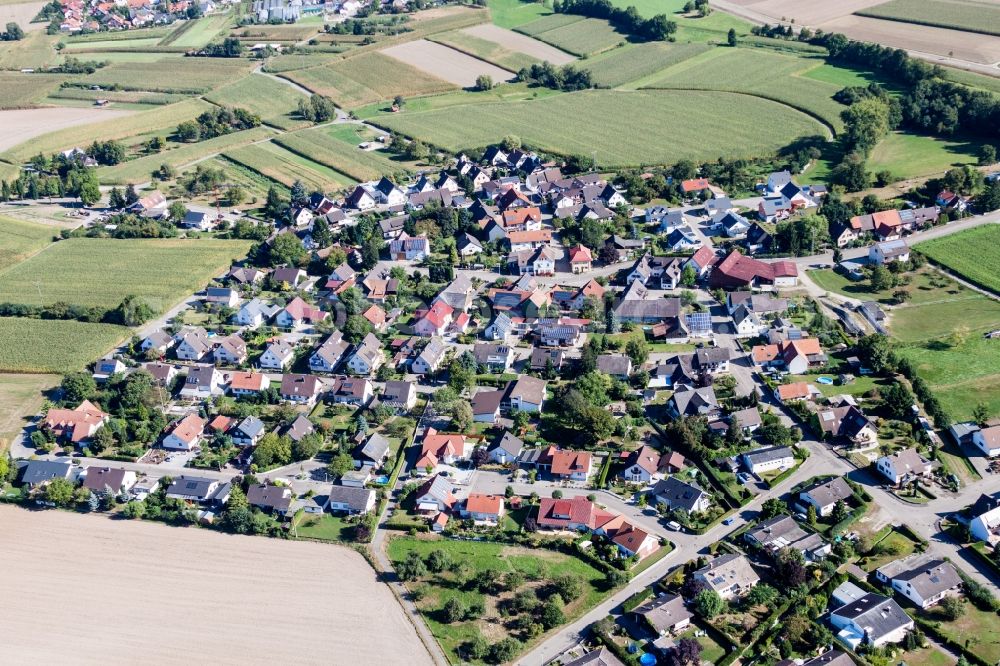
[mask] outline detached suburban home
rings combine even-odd
[[[104,383],[111,375],[124,373],[128,367],[121,361],[112,357],[108,357],[99,360],[95,363],[95,367],[92,376],[97,383]]]
[[[565,449],[557,449],[552,454],[550,472],[553,476],[562,479],[578,481],[587,481],[592,471],[592,453]]]
[[[381,342],[374,334],[369,333],[357,347],[348,359],[347,364],[348,368],[353,372],[359,375],[370,375],[378,370],[384,363],[385,357],[382,351]]]
[[[876,463],[876,469],[886,478],[895,485],[906,483],[930,473],[932,469],[932,462],[922,457],[914,448],[908,448],[878,459]]]
[[[751,351],[751,356],[755,364],[761,367],[778,367],[794,375],[806,374],[810,368],[824,366],[828,360],[816,338],[804,338],[797,340],[787,340],[774,344],[754,346]]]
[[[270,379],[266,374],[250,372],[236,372],[231,375],[229,385],[229,392],[235,396],[240,397],[256,395],[270,387]]]
[[[343,339],[342,331],[337,330],[330,335],[311,356],[309,360],[310,369],[315,372],[333,373],[350,348],[350,343]]]
[[[427,480],[413,492],[414,503],[419,513],[426,515],[435,515],[440,512],[450,511],[455,505],[457,501],[452,492],[453,488],[447,477],[439,475],[435,475]]]
[[[265,433],[266,429],[265,424],[258,418],[254,416],[248,416],[228,432],[232,438],[233,443],[239,446],[256,446]]]
[[[178,369],[172,364],[157,362],[148,362],[142,368],[153,377],[157,384],[164,386],[170,386],[178,373]]]
[[[793,518],[786,514],[782,514],[761,523],[745,533],[744,538],[747,543],[763,549],[774,555],[784,548],[793,548],[802,554],[806,562],[815,562],[823,559],[831,553],[831,546],[817,533],[804,531]]]
[[[471,519],[477,522],[498,523],[502,518],[505,512],[504,496],[476,493],[471,493],[461,506],[458,513],[462,518]]]
[[[426,311],[423,315],[413,326],[413,330],[416,335],[427,337],[438,336],[442,336],[447,331],[453,320],[455,311],[453,307],[443,301],[435,301]]]
[[[190,361],[200,361],[211,351],[212,345],[205,330],[201,328],[187,329],[178,334],[175,352],[178,359]]]
[[[447,346],[441,338],[437,337],[432,337],[428,343],[410,365],[410,370],[415,374],[432,374],[438,370],[448,350]]]
[[[606,530],[612,541],[617,547],[620,555],[624,557],[635,557],[640,560],[650,555],[660,548],[659,539],[643,529],[624,521],[616,530]]]
[[[644,621],[654,632],[662,636],[668,634],[675,634],[686,629],[694,615],[687,608],[682,596],[667,593],[659,596],[635,608],[632,612],[636,619]]]
[[[234,289],[223,287],[208,287],[206,290],[205,302],[231,308],[235,307],[240,302],[239,292]]]
[[[175,478],[166,491],[166,497],[199,504],[222,506],[228,501],[232,488],[231,483],[209,478],[193,477],[183,475]]]
[[[662,453],[647,445],[645,445],[629,454],[625,467],[619,475],[626,481],[647,484],[661,476],[661,462],[666,458]]]
[[[247,359],[247,347],[245,342],[237,333],[220,339],[215,344],[213,354],[213,359],[216,364],[228,365],[233,366],[243,364]]]
[[[290,487],[267,484],[254,484],[249,487],[246,494],[247,501],[250,506],[262,509],[263,511],[280,515],[287,515],[294,496]]]
[[[979,429],[973,432],[971,439],[972,443],[984,453],[988,457],[995,457],[1000,455],[1000,426],[990,426],[985,428]]]
[[[869,248],[869,263],[877,265],[884,265],[896,261],[905,262],[909,260],[909,248],[905,240],[897,239],[898,240],[886,241],[877,243]]]
[[[547,383],[546,381],[527,375],[523,375],[508,384],[501,405],[501,409],[508,413],[515,410],[524,412],[535,413],[541,412],[545,400]]]
[[[739,598],[748,592],[759,583],[760,579],[751,566],[749,561],[744,555],[726,554],[715,558],[706,566],[694,572],[694,578],[701,581],[727,601]]]
[[[354,453],[354,466],[358,469],[369,466],[377,470],[384,464],[390,452],[391,446],[389,440],[377,433],[372,433],[362,445]]]
[[[141,343],[140,348],[143,353],[147,353],[152,350],[160,354],[165,354],[176,342],[174,338],[166,332],[162,330],[158,330],[143,339]]]
[[[470,402],[473,414],[473,421],[480,423],[490,423],[495,424],[499,422],[501,414],[501,405],[504,395],[503,390],[496,390],[487,389],[479,391],[475,394]]]
[[[650,490],[649,494],[657,503],[665,506],[671,510],[681,509],[689,513],[699,512],[708,510],[711,506],[712,501],[711,496],[695,484],[686,482],[671,476],[658,481]]]
[[[797,382],[778,386],[775,391],[777,399],[783,404],[787,404],[796,401],[810,401],[817,397],[821,396],[821,392],[814,386],[805,382]]]
[[[223,394],[224,390],[222,384],[223,375],[213,366],[198,366],[190,369],[183,386],[180,391],[180,397],[189,400],[200,400]]]
[[[893,599],[874,593],[864,593],[861,597],[856,597],[857,592],[863,592],[851,583],[845,583],[834,591],[830,605],[835,607],[830,616],[830,622],[839,631],[836,638],[853,650],[862,644],[877,647],[890,643],[900,643],[914,627],[914,622]],[[842,591],[846,584],[855,589],[848,593]]]
[[[42,487],[56,478],[71,479],[74,472],[74,467],[70,462],[39,460],[17,461],[18,469],[18,482],[31,489]]]
[[[865,448],[877,445],[878,430],[862,411],[853,405],[847,405],[820,410],[817,414],[820,430],[829,438],[845,440],[849,442],[855,447]]]
[[[89,401],[85,400],[73,409],[61,409],[55,408],[49,409],[42,424],[42,428],[50,432],[58,440],[64,440],[79,446],[84,446],[103,425],[110,419],[109,415]]]
[[[615,354],[602,354],[597,357],[596,363],[597,370],[601,372],[622,380],[627,380],[631,374],[633,369],[631,358],[624,354],[617,353]]]
[[[319,379],[313,375],[285,374],[282,378],[280,390],[281,398],[288,402],[311,405],[315,403],[317,397],[321,391],[322,385]]]
[[[301,298],[296,295],[283,309],[279,311],[275,318],[276,325],[285,328],[297,328],[301,326],[312,325],[324,321],[328,318],[329,313],[319,308],[309,305]]]
[[[788,469],[794,465],[795,461],[792,449],[788,447],[765,447],[742,454],[741,461],[744,467],[750,472],[757,475],[771,471]]]
[[[86,469],[83,478],[82,487],[97,493],[108,491],[116,495],[120,493],[127,492],[137,483],[137,477],[135,472],[120,468],[91,466]]]
[[[507,464],[515,462],[521,454],[524,449],[524,442],[519,438],[509,431],[504,431],[503,434],[492,443],[487,450],[491,461],[498,464]]]
[[[414,408],[417,400],[417,395],[416,384],[412,382],[396,380],[391,380],[386,382],[385,387],[379,399],[379,404],[388,405],[398,412],[405,412]]]
[[[505,344],[476,343],[473,348],[473,354],[478,365],[484,366],[491,372],[502,373],[510,369],[514,359],[514,352],[513,348]]]
[[[958,594],[963,582],[956,569],[951,563],[927,554],[917,554],[885,564],[875,571],[876,578],[882,583],[890,585],[896,591],[924,610],[937,603],[950,594]]]
[[[368,405],[372,400],[374,393],[372,384],[367,378],[338,378],[332,385],[328,393],[328,399],[336,404],[345,404],[360,407]]]
[[[279,312],[280,308],[278,306],[268,304],[258,298],[254,298],[243,304],[235,316],[235,322],[239,325],[251,328],[256,328],[267,322]]]
[[[829,481],[817,484],[799,493],[799,503],[815,507],[817,515],[824,517],[828,516],[832,513],[838,502],[847,502],[852,496],[854,492],[843,477],[835,477]]]
[[[449,465],[453,464],[459,460],[467,459],[471,448],[464,435],[458,434],[440,434],[435,428],[431,427],[426,430],[421,446],[421,452],[415,465],[415,470],[419,471],[429,467],[433,468],[442,463]]]
[[[258,361],[258,365],[263,369],[274,370],[281,372],[291,364],[295,356],[295,350],[293,345],[286,341],[279,339],[269,344],[261,355]]]
[[[371,512],[375,506],[376,496],[376,490],[335,485],[330,488],[327,500],[327,509],[331,512],[351,514],[365,514]]]
[[[206,422],[196,414],[192,413],[178,420],[168,427],[161,443],[163,448],[177,450],[191,451],[200,445]]]

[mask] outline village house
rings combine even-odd
[[[450,512],[458,501],[453,494],[453,488],[447,477],[440,475],[434,475],[426,481],[413,492],[414,504],[418,512],[423,515],[433,516],[439,513]]]
[[[20,460],[16,463],[18,467],[17,478],[19,483],[30,489],[39,489],[55,479],[73,480],[75,467],[70,462],[42,460]]]
[[[176,421],[168,427],[161,442],[162,447],[168,449],[190,451],[195,449],[200,445],[206,422],[195,413],[191,413]]]
[[[322,343],[310,357],[309,362],[310,369],[314,372],[330,373],[334,372],[345,356],[350,348],[350,343],[345,340],[341,331],[336,330]]]
[[[407,412],[411,410],[416,406],[417,398],[416,384],[414,382],[397,380],[391,380],[386,382],[382,393],[379,397],[379,404],[389,406],[398,413]]]
[[[927,554],[917,554],[890,562],[876,569],[875,574],[876,579],[892,588],[920,608],[926,609],[938,603],[947,596],[958,594],[963,582],[953,564]]]
[[[784,470],[793,466],[795,462],[793,451],[788,447],[765,447],[742,454],[740,458],[743,466],[751,473],[757,475],[777,470]]]
[[[426,236],[422,235],[414,236],[409,236],[404,230],[397,239],[390,241],[389,246],[389,253],[391,258],[398,261],[408,261],[417,262],[422,261],[430,255],[430,243]]]
[[[233,334],[216,340],[214,345],[213,354],[213,359],[216,364],[232,366],[240,365],[246,362],[248,355],[246,342],[237,334]]]
[[[924,458],[913,448],[907,448],[896,452],[890,455],[880,457],[876,462],[876,470],[895,485],[905,484],[915,479],[928,475],[933,467],[931,461]]]
[[[211,304],[229,308],[234,308],[240,301],[239,292],[234,289],[223,287],[208,287],[205,292],[205,302]]]
[[[109,492],[115,495],[129,492],[137,482],[137,476],[135,472],[121,468],[90,466],[85,469],[82,478],[82,487],[96,493]]]
[[[257,395],[270,387],[270,379],[265,373],[243,372],[237,372],[230,375],[229,386],[229,392],[236,397],[243,397]]]
[[[861,644],[877,647],[890,643],[900,643],[914,627],[914,622],[894,600],[876,593],[867,593],[848,581],[834,591],[830,605],[835,609],[830,612],[830,623],[839,630],[836,638],[852,649],[856,649]]]
[[[391,448],[389,440],[377,433],[371,433],[363,444],[356,448],[353,456],[355,469],[360,469],[364,467],[369,466],[376,470],[382,467],[389,455]]]
[[[174,365],[160,362],[149,362],[144,365],[143,369],[152,376],[156,383],[160,386],[171,386],[174,380],[179,375],[179,370]]]
[[[786,340],[776,344],[756,345],[751,350],[751,356],[755,365],[766,368],[773,367],[781,368],[791,374],[796,375],[806,374],[810,369],[825,366],[828,360],[821,347],[818,338],[804,338],[796,340]]]
[[[694,615],[686,606],[682,596],[674,594],[665,593],[635,608],[632,612],[636,619],[642,621],[658,635],[676,634],[688,628]]]
[[[186,329],[180,332],[176,339],[175,353],[178,359],[189,361],[200,361],[211,351],[212,345],[207,333],[204,328],[194,328]]]
[[[490,461],[495,463],[504,465],[512,463],[518,459],[524,448],[524,442],[519,438],[509,431],[505,430],[487,449]]]
[[[661,462],[665,460],[665,456],[655,449],[648,445],[644,445],[638,449],[630,453],[626,459],[625,467],[620,473],[621,478],[626,481],[647,484],[659,478],[662,474],[662,467]]]
[[[667,410],[670,415],[676,418],[683,416],[707,416],[710,420],[719,413],[720,407],[713,388],[709,386],[698,388],[683,385],[676,389],[667,402]]]
[[[515,410],[523,412],[541,413],[546,396],[547,381],[526,375],[522,375],[508,383],[501,406],[502,412],[509,413]]]
[[[557,449],[551,454],[550,472],[553,477],[560,479],[576,481],[586,481],[592,473],[592,453],[565,449]]]
[[[592,270],[593,258],[590,249],[582,245],[573,246],[569,251],[569,260],[572,274],[577,274],[584,273]]]
[[[485,389],[477,392],[471,399],[470,404],[473,415],[473,421],[479,423],[488,423],[495,424],[499,423],[501,412],[501,404],[505,392],[501,390]]]
[[[296,289],[308,277],[305,271],[299,268],[293,267],[283,266],[275,269],[269,276],[269,281],[273,288],[278,291],[285,291],[289,289]]]
[[[668,510],[683,510],[689,514],[706,511],[711,507],[712,501],[711,495],[693,483],[689,483],[672,476],[659,480],[649,491],[649,496],[657,504],[665,506]]]
[[[157,330],[142,340],[140,346],[140,350],[144,353],[154,352],[163,355],[176,343],[175,339],[168,333],[162,330]]]
[[[372,489],[350,487],[339,485],[332,485],[328,493],[326,509],[332,513],[355,514],[368,514],[374,509],[376,501],[376,492]]]
[[[267,512],[283,516],[287,514],[292,503],[293,495],[291,488],[285,486],[281,486],[265,483],[251,485],[247,490],[246,495],[247,503],[251,506]]]
[[[278,313],[275,318],[275,324],[280,327],[292,329],[315,324],[324,321],[329,317],[329,313],[317,307],[309,305],[300,297],[296,296],[282,309]]]
[[[175,478],[166,491],[166,498],[176,499],[192,503],[196,503],[208,506],[222,506],[228,501],[232,488],[231,483],[209,478],[182,475]]]
[[[447,354],[448,348],[442,339],[438,337],[432,337],[417,356],[410,364],[410,370],[415,374],[421,375],[434,374],[441,366],[441,364]]]
[[[289,403],[310,405],[314,404],[322,388],[322,384],[318,378],[312,375],[292,374],[283,374],[280,389],[280,395],[283,400]]]
[[[330,387],[328,394],[328,399],[335,404],[345,404],[357,407],[367,406],[372,401],[374,389],[369,379],[344,377],[336,379]]]
[[[814,507],[818,516],[826,517],[832,514],[838,502],[846,502],[854,495],[851,488],[843,477],[834,477],[828,481],[819,483],[799,493],[799,502],[804,505]]]
[[[893,262],[905,262],[909,261],[909,248],[905,240],[901,239],[887,241],[876,243],[870,247],[868,255],[870,263],[876,265],[884,265]]]
[[[443,336],[448,330],[454,319],[455,309],[447,303],[439,300],[432,303],[413,326],[414,334],[425,337],[438,336]]]
[[[786,547],[800,552],[806,562],[817,562],[828,556],[832,550],[830,545],[817,533],[804,531],[793,518],[786,514],[781,514],[758,524],[744,534],[744,540],[752,546],[765,550],[773,556]]]
[[[511,368],[514,360],[514,349],[506,344],[476,343],[473,348],[473,355],[478,365],[486,368],[488,372],[499,373],[505,372]]]
[[[232,439],[233,443],[242,447],[249,447],[256,446],[264,435],[266,431],[266,426],[260,419],[254,416],[247,416],[234,427],[228,433]]]
[[[734,249],[729,255],[713,266],[708,284],[713,288],[734,289],[746,288],[769,289],[797,286],[798,282],[798,269],[794,261],[780,260],[768,263],[743,255]]]
[[[503,496],[477,493],[471,493],[459,508],[459,514],[462,518],[469,519],[479,522],[496,524],[501,520],[505,512],[505,505]]]
[[[741,597],[759,583],[760,579],[744,555],[727,554],[716,557],[706,566],[694,572],[694,578],[702,582],[710,589],[716,592],[723,600],[730,601]]]
[[[827,408],[817,412],[817,418],[821,432],[827,437],[837,440],[845,440],[855,447],[862,448],[876,446],[878,431],[875,426],[860,409],[852,405],[843,405],[843,406]]]
[[[622,380],[627,380],[631,374],[633,369],[631,358],[623,354],[618,353],[614,354],[602,354],[597,357],[596,362],[597,370],[601,372]]]
[[[385,363],[385,357],[382,350],[381,342],[373,333],[368,333],[360,344],[355,347],[347,362],[347,366],[353,373],[364,376],[372,375]]]
[[[78,446],[85,446],[101,427],[109,421],[110,415],[104,412],[92,402],[84,400],[75,409],[55,408],[49,408],[41,427],[48,431],[58,440],[64,440]]]
[[[1000,425],[996,425],[983,428],[978,428],[971,434],[971,442],[978,448],[988,457],[992,458],[1000,455]]]
[[[213,366],[197,366],[190,369],[179,392],[179,396],[183,399],[194,401],[208,399],[215,396],[224,394],[223,381],[223,374]]]
[[[287,368],[293,361],[295,357],[295,347],[286,340],[280,339],[269,344],[265,349],[258,360],[259,367],[263,369],[274,370],[280,372]]]
[[[234,317],[236,325],[245,326],[251,328],[257,328],[267,322],[279,312],[280,308],[274,305],[268,304],[258,298],[253,298],[242,305]]]
[[[780,385],[775,389],[776,398],[783,404],[787,405],[792,402],[797,401],[810,401],[822,395],[818,388],[806,382],[797,382],[793,383]]]
[[[466,439],[464,435],[439,433],[435,428],[431,427],[426,430],[421,446],[421,451],[415,464],[414,468],[418,473],[428,468],[434,469],[439,464],[454,465],[458,460],[467,460],[472,447]]]

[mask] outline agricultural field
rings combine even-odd
[[[60,379],[57,375],[35,374],[13,374],[5,373],[0,380],[0,455],[4,454],[6,447],[23,428],[28,420],[37,415],[44,400],[44,392],[59,384]]]
[[[58,38],[54,36],[49,36],[43,31],[27,32],[23,40],[0,42],[0,70],[19,70],[23,68],[40,69],[57,65],[60,61],[60,56],[54,47]]]
[[[0,319],[0,371],[20,373],[63,373],[82,368],[104,354],[131,334],[131,329],[114,325],[80,322],[72,320],[47,320],[6,317]]]
[[[633,92],[598,90],[556,95],[528,101],[464,105],[420,112],[407,111],[379,116],[372,122],[455,152],[483,147],[513,133],[532,146],[560,154],[596,155],[600,167],[673,163],[681,159],[714,160],[721,155],[746,157],[771,152],[796,138],[821,133],[824,128],[813,118],[783,105],[760,98],[723,92],[646,90]],[[619,126],[609,132],[608,118],[618,119]]]
[[[971,88],[988,91],[993,93],[1000,94],[1000,78],[982,75],[967,71],[949,68],[944,68],[944,78]]]
[[[139,113],[124,115],[129,112],[104,109],[41,109],[28,112],[14,111],[3,114],[31,114],[24,118],[25,127],[18,129],[18,121],[10,117],[11,126],[5,125],[8,115],[0,116],[0,150],[5,150],[0,157],[14,163],[26,161],[38,153],[51,153],[76,146],[87,145],[97,140],[120,140],[155,131],[171,131],[181,122],[193,119],[212,106],[203,100],[190,99],[178,103],[162,106]],[[43,112],[52,117],[49,122],[41,122]],[[37,136],[42,130],[55,130]],[[9,136],[7,128],[12,126],[13,130]]]
[[[981,33],[991,35],[1000,36],[1000,6],[994,3],[970,0],[889,0],[888,2],[854,12],[858,15],[881,19]]]
[[[146,38],[137,38],[126,40],[99,40],[75,43],[67,45],[62,52],[65,54],[74,55],[84,53],[91,53],[105,49],[134,50],[142,50],[146,48],[159,46],[161,39],[158,37],[150,37]],[[81,56],[80,57],[100,59],[100,56],[92,55]]]
[[[223,153],[223,157],[263,176],[287,187],[291,187],[295,180],[301,180],[309,190],[333,191],[346,188],[356,183],[350,177],[315,161],[292,152],[272,143],[267,143],[247,146]]]
[[[642,87],[647,79],[670,67],[709,50],[710,46],[698,43],[682,44],[674,44],[663,42],[649,42],[637,44],[630,44],[587,59],[583,67],[591,72],[595,83],[602,87],[616,87],[637,88]]]
[[[551,10],[542,3],[524,2],[520,0],[488,0],[488,5],[493,23],[499,27],[508,29],[517,27],[551,14]]]
[[[453,84],[425,73],[417,68],[398,61],[380,53],[368,52],[323,66],[286,72],[283,76],[318,94],[329,96],[340,106],[351,108],[389,99],[397,95],[408,97],[446,91],[455,87]]]
[[[165,311],[180,299],[202,288],[208,280],[222,273],[234,259],[244,257],[251,243],[244,241],[169,239],[115,240],[110,239],[70,239],[55,243],[28,259],[0,273],[0,301],[40,305],[61,302],[90,307],[115,308],[127,294],[142,297],[157,313]]]
[[[556,65],[566,64],[575,60],[572,56],[549,45],[511,30],[504,29],[492,24],[480,24],[457,32],[487,41],[499,48],[508,50],[526,56],[534,61],[547,61]]]
[[[245,108],[259,115],[264,123],[286,130],[290,130],[307,126],[310,122],[297,116],[298,102],[306,98],[300,92],[285,82],[267,76],[257,75],[250,75],[240,80],[209,93],[204,99],[222,106],[239,107]]]
[[[128,42],[139,40],[152,39],[162,40],[175,31],[175,27],[167,26],[160,27],[90,33],[83,33],[61,37],[68,47],[81,44],[112,41],[118,42],[124,45]]]
[[[921,242],[914,246],[919,252],[971,282],[1000,295],[1000,226],[988,224],[940,238]]]
[[[434,110],[457,106],[485,104],[495,102],[508,102],[538,100],[562,94],[558,91],[542,87],[532,87],[525,83],[506,83],[496,86],[488,91],[477,91],[455,90],[450,92],[408,99],[403,110],[407,113]],[[366,105],[353,111],[359,119],[368,120],[377,117],[390,110],[386,103]]]
[[[896,180],[924,177],[942,173],[954,167],[977,164],[980,142],[941,138],[894,131],[881,141],[873,150],[868,162],[868,168],[873,172],[888,170]]]
[[[96,171],[101,184],[112,185],[135,184],[149,182],[151,173],[163,164],[167,164],[176,169],[201,159],[252,143],[266,140],[275,134],[271,129],[262,126],[243,131],[232,133],[206,140],[188,144],[169,144],[176,147],[108,167],[101,167]]]
[[[227,14],[216,14],[193,21],[189,21],[170,34],[167,38],[162,41],[162,46],[169,46],[189,48],[202,48],[212,41],[232,23],[232,17]]]
[[[232,36],[244,41],[253,42],[284,42],[293,43],[303,41],[308,39],[321,30],[316,25],[302,24],[291,24],[289,25],[250,25],[237,28],[230,32]]]
[[[102,90],[96,91],[77,88],[60,88],[48,95],[49,100],[69,100],[94,102],[99,99],[105,99],[112,103],[139,104],[154,106],[158,106],[175,103],[183,100],[185,96],[165,93],[155,93],[143,91],[112,91]]]
[[[986,340],[981,329],[953,339],[935,340],[901,346],[898,351],[915,365],[918,375],[925,380],[948,414],[956,421],[971,418],[974,407],[981,402],[985,403],[993,414],[1000,413],[1000,347],[995,340]],[[1000,315],[994,321],[994,327],[1000,327]]]
[[[58,228],[0,216],[0,272],[22,261],[51,243],[58,232]]]
[[[0,110],[30,108],[34,107],[45,97],[58,89],[59,85],[66,79],[66,75],[30,74],[25,74],[10,72],[0,72],[0,90],[5,91],[0,97]]]
[[[484,571],[496,570],[499,576],[511,571],[521,572],[526,580],[518,589],[534,589],[544,598],[543,584],[549,579],[569,574],[582,582],[583,594],[564,607],[567,622],[574,619],[608,595],[603,589],[603,574],[588,563],[571,555],[555,551],[515,547],[493,542],[426,540],[398,536],[389,541],[386,551],[395,565],[401,562],[413,551],[425,559],[432,551],[442,550],[452,559],[468,566],[471,575]],[[497,596],[482,594],[457,583],[455,573],[446,571],[440,574],[431,573],[409,584],[423,588],[425,594],[416,604],[432,633],[452,660],[456,658],[457,649],[464,643],[480,635],[492,643],[507,635],[503,621],[498,621],[497,602],[512,596],[509,591]],[[467,604],[482,601],[485,607],[482,619],[445,623],[437,612],[448,600],[455,598]]]
[[[385,48],[380,53],[395,59],[399,63],[415,67],[427,75],[464,88],[472,88],[480,75],[489,75],[495,83],[513,78],[513,73],[476,57],[435,42],[426,40],[416,40],[399,44]]]
[[[612,48],[626,41],[628,36],[618,32],[605,20],[562,14],[555,14],[550,17],[542,18],[535,22],[519,27],[518,31],[550,44],[562,50],[578,56],[592,55]],[[567,22],[562,17],[576,19]],[[549,24],[555,27],[548,28]]]
[[[357,145],[366,140],[359,135],[356,127],[351,125],[335,125],[281,135],[274,140],[276,144],[362,182],[403,171],[411,171],[415,164],[398,159],[383,150],[361,150]]]
[[[720,90],[744,93],[777,101],[816,117],[836,131],[842,128],[840,113],[845,107],[831,98],[841,87],[798,76],[803,72],[822,64],[822,59],[783,55],[755,49],[715,49],[671,67],[645,85],[649,88]]]
[[[291,54],[287,55],[281,55],[269,58],[263,68],[263,72],[274,73],[281,73],[295,70],[304,69],[320,66],[330,62],[331,59],[329,55],[304,55]]]
[[[115,86],[119,89],[174,93],[203,93],[236,80],[249,73],[254,64],[247,59],[193,58],[170,58],[153,62],[116,62],[80,79],[85,85]]]

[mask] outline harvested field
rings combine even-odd
[[[135,295],[145,300],[155,312],[163,312],[181,299],[203,287],[208,280],[222,273],[235,259],[242,258],[250,247],[249,241],[170,239],[69,239],[52,244],[28,259],[4,271],[0,280],[0,301],[40,305],[62,302],[90,307],[114,308],[126,295]]]
[[[147,182],[151,179],[151,173],[165,163],[177,169],[203,158],[266,139],[274,135],[274,131],[265,127],[258,127],[252,129],[228,134],[210,139],[189,144],[183,144],[173,148],[108,167],[100,167],[97,172],[100,183],[110,185],[135,184]]]
[[[454,84],[432,76],[417,68],[378,52],[367,52],[323,66],[287,72],[283,76],[318,94],[329,96],[340,106],[351,108],[389,99],[397,95],[408,97],[447,91],[454,88]]]
[[[632,44],[621,47],[588,59],[583,67],[592,73],[595,83],[605,87],[617,87],[630,82],[634,85],[629,87],[640,87],[646,79],[663,70],[700,54],[710,49],[709,45],[700,43],[680,44],[673,44],[662,42],[650,42],[638,44]]]
[[[315,161],[292,152],[272,143],[266,143],[248,146],[224,153],[222,157],[287,187],[291,187],[295,180],[301,180],[308,189],[315,189],[327,192],[343,189],[356,183],[350,177]]]
[[[627,40],[627,35],[617,32],[607,21],[599,19],[574,16],[578,20],[538,33],[531,33],[521,28],[517,30],[570,53],[581,56],[592,55],[612,48]],[[530,29],[536,23],[548,21],[552,17],[548,17],[522,27]]]
[[[642,91],[632,92],[601,90],[556,95],[528,101],[462,105],[421,112],[408,112],[379,116],[373,122],[455,152],[482,147],[499,141],[510,133],[539,148],[562,154],[596,154],[600,167],[649,164],[671,164],[681,159],[714,160],[721,156],[748,157],[771,152],[798,137],[820,133],[824,130],[816,120],[785,105],[755,97],[722,92],[692,91]],[[607,132],[608,117],[619,119],[616,132]]]
[[[205,96],[207,100],[223,106],[240,107],[245,108],[259,115],[264,123],[283,129],[288,130],[304,127],[311,123],[296,116],[299,101],[306,99],[304,95],[285,82],[266,76],[252,74],[240,80],[212,92]]]
[[[236,80],[249,73],[254,64],[246,59],[196,58],[191,57],[148,62],[116,62],[80,79],[87,85],[114,86],[126,90],[142,90],[171,93],[204,93]]]
[[[429,75],[462,87],[473,87],[479,75],[489,75],[495,83],[512,78],[512,73],[489,63],[438,43],[425,40],[417,40],[382,49],[382,53],[399,61],[413,66]]]
[[[12,439],[26,426],[28,421],[38,414],[44,399],[43,392],[59,384],[61,378],[55,375],[37,374],[4,374],[0,380],[0,454],[2,454]]]
[[[0,90],[5,91],[0,97],[0,110],[31,108],[37,105],[39,101],[56,90],[65,79],[65,75],[29,74],[24,74],[12,72],[0,72]]]
[[[923,25],[942,27],[993,35],[1000,35],[1000,4],[962,0],[891,0],[882,4],[855,12],[859,15]]]
[[[0,4],[0,25],[5,25],[10,22],[17,23],[25,32],[42,30],[48,26],[47,22],[30,23],[46,3],[44,0],[33,0],[28,2],[4,3]]]
[[[131,329],[115,325],[79,322],[74,320],[51,320],[4,317],[0,319],[0,372],[29,373],[65,373],[81,369],[101,356],[132,334]]]
[[[837,131],[842,127],[841,112],[845,107],[832,98],[841,89],[835,85],[798,76],[809,69],[823,64],[822,59],[777,54],[757,49],[715,49],[665,70],[662,76],[652,78],[646,87],[659,88],[721,90],[746,93],[780,102],[819,118]]]
[[[820,26],[828,32],[841,32],[854,39],[885,44],[892,47],[952,57],[979,63],[992,64],[1000,61],[1000,40],[992,36],[941,28],[896,22],[859,16],[846,16]]]
[[[459,31],[467,34],[502,45],[512,51],[520,52],[540,61],[547,61],[557,65],[565,64],[575,60],[572,56],[547,44],[510,30],[505,29],[492,24],[482,24]]]
[[[137,655],[155,655],[155,663],[163,665],[232,661],[237,652],[239,662],[250,664],[292,663],[317,664],[341,663],[431,665],[432,660],[393,595],[360,555],[348,548],[315,543],[228,535],[196,528],[175,528],[150,522],[119,521],[100,516],[56,511],[32,512],[4,505],[0,510],[0,529],[19,536],[5,550],[5,566],[16,573],[7,587],[25,603],[3,605],[0,616],[6,630],[4,655],[16,662],[108,664],[133,662]],[[81,614],[77,605],[65,602],[68,588],[100,609],[120,607],[122,599],[149,600],[151,612],[126,612],[110,622],[101,613]],[[51,640],[51,626],[60,626],[60,641]],[[262,609],[266,609],[267,621],[261,621]]]
[[[104,124],[99,121],[112,121],[129,114],[131,112],[94,108],[44,108],[42,109],[0,111],[0,151],[6,151],[42,135],[49,133],[57,133],[61,130],[91,123]],[[33,143],[18,151],[11,151],[17,162],[40,152],[38,143]],[[65,145],[60,143],[58,148],[65,148],[73,139],[68,139]]]

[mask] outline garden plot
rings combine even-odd
[[[382,50],[381,53],[414,67],[435,77],[463,87],[471,87],[475,85],[477,77],[484,75],[490,76],[494,82],[505,81],[512,78],[511,72],[443,45],[421,39],[392,46]]]

